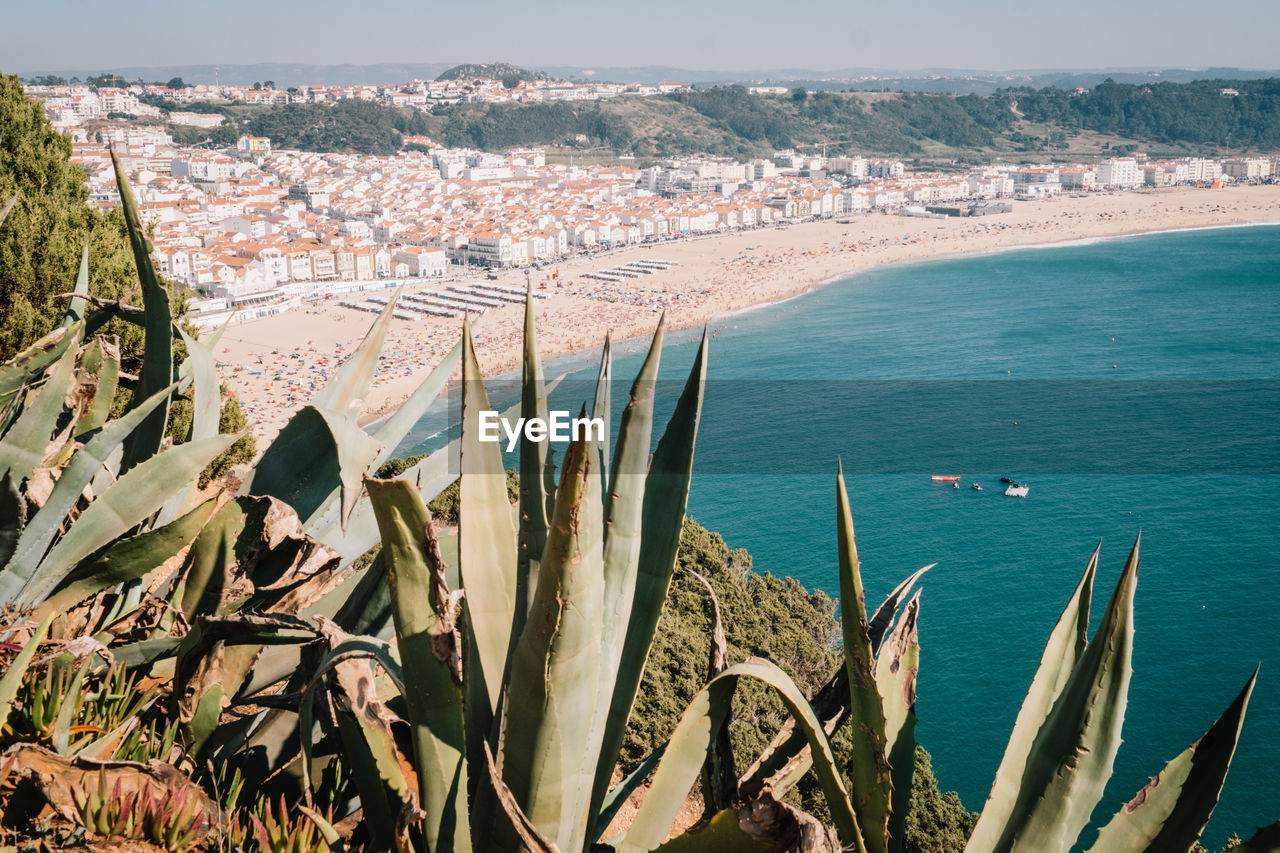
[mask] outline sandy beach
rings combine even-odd
[[[548,297],[538,302],[537,331],[543,358],[598,349],[609,332],[615,341],[650,335],[660,313],[666,310],[669,329],[693,327],[737,311],[794,297],[834,279],[883,264],[1033,245],[1161,231],[1280,221],[1280,185],[1212,189],[1192,188],[1013,203],[1013,213],[975,218],[925,219],[876,214],[854,216],[846,222],[831,220],[626,248],[590,259],[575,259],[529,274],[536,290]],[[290,312],[228,327],[215,352],[223,380],[240,399],[259,439],[272,438],[296,409],[304,404],[363,337],[374,316],[337,306],[335,299]],[[379,369],[362,418],[373,420],[398,406],[451,347],[460,333],[460,320],[433,318],[393,321]],[[515,304],[488,310],[474,322],[477,350],[486,376],[512,370],[519,366],[523,307]],[[642,259],[677,261],[670,269],[615,285],[582,277],[587,273]],[[507,271],[497,283],[524,287],[524,271]],[[414,292],[442,289],[440,282],[409,286]]]

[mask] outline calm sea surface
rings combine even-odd
[[[1101,825],[1155,773],[1208,727],[1260,662],[1263,666],[1230,777],[1204,840],[1214,843],[1280,817],[1280,411],[1280,230],[1271,226],[1172,233],[888,267],[849,278],[787,303],[733,317],[712,326],[708,395],[688,512],[752,555],[756,567],[835,594],[834,468],[838,455],[845,465],[870,607],[911,570],[937,562],[923,580],[917,737],[930,751],[942,786],[957,789],[969,809],[980,809],[1048,633],[1099,538],[1103,547],[1095,592],[1094,625],[1137,533],[1142,532],[1133,679],[1117,771],[1093,822]],[[694,356],[695,336],[670,337],[663,356],[663,379],[682,380]],[[1005,498],[999,477],[1008,473],[1031,485],[1029,498]],[[615,376],[630,381],[641,361],[637,345],[616,361]],[[934,473],[963,475],[959,490],[929,482]],[[912,398],[928,440],[910,432]],[[585,382],[568,382],[565,394],[582,398]],[[612,400],[619,407],[627,389],[619,382]],[[677,389],[663,386],[668,413]],[[582,366],[565,361],[547,373]],[[1183,444],[1214,448],[1199,455]]]

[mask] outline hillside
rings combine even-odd
[[[463,80],[477,78],[486,78],[498,80],[515,77],[521,80],[548,80],[552,79],[547,73],[540,71],[532,71],[504,62],[495,63],[466,63],[457,65],[442,72],[436,79],[440,81],[455,80]]]
[[[795,147],[938,160],[1050,155],[1068,159],[1104,156],[1109,151],[1143,149],[1155,154],[1210,153],[1280,149],[1280,77],[1261,80],[1226,80],[1146,85],[1105,82],[1082,93],[1054,88],[1001,90],[991,95],[793,91],[787,95],[752,95],[739,86],[704,89],[657,98],[624,98],[584,103],[462,105],[443,112],[435,131],[446,144],[495,150],[516,145],[575,145],[584,148],[656,157],[698,152],[741,157],[767,155],[775,149]]]
[[[621,97],[598,101],[476,104],[436,107],[432,113],[360,102],[262,107],[192,104],[185,109],[223,113],[231,121],[216,129],[171,128],[178,141],[232,144],[241,131],[270,137],[278,148],[388,155],[402,146],[401,134],[427,134],[447,145],[495,151],[529,144],[548,147],[553,155],[605,159],[624,154],[653,158],[701,153],[742,158],[769,156],[780,148],[899,157],[944,168],[956,160],[966,163],[1021,159],[1079,161],[1142,149],[1153,156],[1207,155],[1280,150],[1280,78],[1145,84],[1103,82],[1091,89],[1006,88],[989,95],[904,92],[811,91],[797,88],[784,95],[752,95],[742,86],[715,87],[652,97]],[[445,75],[538,74],[505,64],[456,66]]]

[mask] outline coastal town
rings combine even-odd
[[[648,327],[658,311],[678,328],[798,294],[826,280],[880,263],[1168,227],[1188,227],[1274,219],[1275,157],[1152,159],[1136,151],[1087,163],[998,163],[940,172],[912,170],[905,161],[794,148],[748,159],[692,156],[637,162],[627,156],[577,163],[535,147],[490,151],[446,147],[425,136],[406,136],[401,154],[378,156],[277,149],[269,138],[243,135],[229,148],[178,146],[163,126],[126,121],[63,125],[90,190],[90,202],[108,209],[120,203],[110,152],[118,157],[152,233],[153,257],[161,275],[190,288],[187,319],[209,329],[228,325],[218,363],[228,386],[240,396],[259,436],[270,437],[322,382],[396,288],[407,284],[365,414],[373,418],[406,396],[421,369],[438,361],[453,343],[460,317],[471,316],[485,345],[486,370],[508,369],[516,364],[521,294],[531,285],[552,322],[542,335],[549,352],[565,355],[597,345],[607,329],[623,340]],[[66,108],[60,86],[28,88],[56,122]],[[488,92],[501,81],[472,80],[469,84]],[[220,92],[221,97],[248,97],[251,89]]]
[[[192,306],[195,321],[208,326],[288,310],[308,299],[362,292],[402,280],[451,278],[470,270],[539,267],[607,249],[808,221],[884,212],[927,217],[1007,213],[1010,200],[1045,199],[1067,194],[1269,179],[1277,170],[1271,158],[1148,160],[1138,154],[1076,165],[991,165],[947,174],[910,171],[903,161],[783,150],[747,161],[707,157],[670,158],[643,168],[621,160],[611,165],[555,163],[536,147],[495,152],[442,147],[427,137],[406,137],[407,152],[388,157],[275,150],[269,138],[242,136],[235,147],[220,150],[180,147],[161,127],[129,124],[88,131],[79,122],[100,115],[147,114],[139,95],[158,94],[177,103],[200,99],[271,103],[362,98],[419,107],[439,98],[591,98],[622,95],[628,86],[562,84],[581,94],[568,95],[552,80],[522,81],[508,90],[501,80],[420,81],[398,86],[309,87],[285,93],[261,86],[88,88],[83,86],[30,86],[52,120],[73,137],[74,159],[85,169],[93,203],[113,206],[119,199],[107,146],[113,147],[128,173],[145,220],[154,226],[155,260],[162,274],[199,292]],[[656,95],[679,86],[675,83],[653,88]],[[221,121],[220,115],[194,113],[194,117]],[[620,285],[617,275],[596,280]]]

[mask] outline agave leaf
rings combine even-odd
[[[520,480],[518,540],[518,559],[512,629],[512,638],[519,638],[532,603],[539,565],[547,539],[548,518],[553,497],[546,490],[542,475],[547,455],[547,442],[532,442],[522,436],[520,443],[519,471]],[[534,316],[532,284],[526,294],[524,327],[522,372],[521,417],[528,419],[549,417],[542,369],[537,346]]]
[[[79,335],[83,327],[59,327],[0,366],[0,412],[9,406],[23,386],[33,381],[51,365],[62,357],[68,347],[79,342]]]
[[[0,567],[4,567],[9,561],[24,531],[24,521],[26,514],[26,502],[10,472],[5,472],[0,478]]]
[[[456,603],[445,584],[444,569],[425,504],[413,484],[403,480],[367,480],[367,486],[380,528],[399,652],[402,661],[405,703],[413,736],[420,805],[425,814],[423,829],[428,849],[468,850],[471,846],[467,800],[468,789],[461,680],[461,639],[456,622]]]
[[[267,449],[241,487],[240,495],[272,496],[292,506],[305,526],[311,530],[335,498],[340,498],[340,520],[344,528],[363,484],[363,478],[381,449],[378,442],[364,432],[349,418],[309,405],[301,408],[290,420]]]
[[[699,350],[680,398],[652,457],[645,483],[641,528],[643,532],[631,613],[626,629],[597,765],[591,801],[592,805],[602,802],[620,749],[626,724],[634,704],[649,651],[674,570],[687,501],[705,382],[709,336],[704,332]],[[595,826],[593,833],[603,832],[604,827]]]
[[[661,321],[654,334],[648,354],[631,388],[629,402],[622,414],[608,492],[605,496],[604,595],[605,616],[601,647],[601,673],[595,727],[603,732],[607,722],[622,654],[626,627],[631,619],[640,556],[646,479],[650,453],[656,385],[663,341],[663,329]],[[609,777],[604,777],[603,783],[595,783],[591,812],[597,812],[605,795]],[[602,754],[600,767],[614,759]],[[602,362],[609,359],[607,342]]]
[[[729,735],[729,730],[732,720],[732,708],[714,733],[707,755],[702,776],[702,786],[704,803],[707,808],[718,812],[729,807],[740,800],[732,744]],[[727,638],[724,631],[719,602],[713,587],[706,578],[694,570],[686,567],[686,571],[698,581],[707,594],[712,628],[708,662],[707,682],[728,668]]]
[[[794,721],[788,719],[750,769],[739,779],[739,788],[748,799],[766,787],[776,796],[781,797],[796,785],[811,766],[811,758],[805,738],[795,731]],[[851,698],[847,667],[842,665],[811,699],[811,703],[829,736],[842,726],[849,715]],[[873,654],[879,650],[884,634],[895,618],[907,592],[924,573],[932,568],[933,563],[914,573],[898,585],[883,602],[869,622],[869,636]]]
[[[191,376],[193,384],[193,408],[191,429],[187,440],[196,440],[218,434],[220,407],[220,388],[213,353],[208,346],[192,337],[184,330],[178,329],[188,352],[188,357],[180,367],[179,376]]]
[[[595,442],[576,440],[568,446],[529,619],[513,653],[509,691],[512,702],[504,706],[502,722],[502,775],[519,806],[540,831],[564,850],[582,850],[588,829],[588,808],[600,737],[592,729],[600,666],[598,651],[603,621],[603,533],[599,451]]]
[[[496,709],[511,638],[516,588],[517,544],[506,487],[506,478],[498,443],[480,441],[480,411],[491,410],[474,350],[469,322],[463,324],[462,427],[460,447],[459,540],[459,560],[462,582],[467,594],[464,601],[468,629],[473,636],[474,661],[468,660],[467,690],[486,690],[491,714]]]
[[[888,825],[888,849],[894,853],[902,852],[906,818],[911,796],[915,762],[915,716],[916,680],[919,663],[919,647],[917,627],[919,596],[918,591],[908,604],[903,618],[890,634],[881,648],[876,663],[875,682],[884,706],[885,755],[892,770],[892,793]]]
[[[596,814],[596,826],[600,827],[599,833],[606,832],[617,813],[636,790],[645,782],[655,769],[665,753],[668,744],[664,743],[647,756],[607,794],[601,807]]]
[[[754,678],[769,686],[782,700],[808,739],[815,755],[814,768],[821,782],[834,824],[845,847],[865,853],[866,849],[858,825],[858,819],[837,769],[829,741],[799,688],[781,669],[766,660],[751,658],[727,669],[697,693],[683,714],[668,742],[666,752],[659,764],[647,793],[622,841],[617,846],[618,853],[643,853],[657,848],[663,843],[699,772],[713,732],[728,712],[739,678]]]
[[[930,564],[918,570],[900,583],[886,598],[878,608],[869,621],[868,632],[873,654],[878,652],[881,642],[897,615],[902,603],[911,589],[923,574],[933,568],[937,564]]]
[[[1021,779],[1037,735],[1062,691],[1085,648],[1090,615],[1090,600],[1100,547],[1100,543],[1089,559],[1081,579],[1049,637],[1035,676],[1020,710],[990,793],[966,849],[967,853],[984,853],[992,848],[1010,819]]]
[[[776,798],[782,797],[793,788],[812,766],[812,759],[806,738],[796,730],[795,720],[789,717],[769,745],[739,781],[739,789],[743,798],[750,801],[766,789]],[[849,716],[850,693],[847,667],[841,664],[830,679],[815,693],[810,702],[815,714],[822,723],[824,730],[830,738],[842,726]]]
[[[393,735],[389,710],[376,698],[368,664],[338,652],[344,647],[340,644],[330,654],[306,690],[301,705],[300,729],[306,766],[310,766],[312,719],[312,689],[320,676],[331,669],[336,671],[338,686],[349,710],[336,713],[344,760],[350,763],[352,776],[365,811],[365,820],[375,849],[387,850],[394,849],[395,828],[400,812],[412,799],[411,783],[402,764],[402,755]],[[303,774],[309,783],[311,774],[309,769]]]
[[[179,368],[180,381],[190,381],[193,386],[192,420],[190,430],[184,441],[207,438],[218,434],[220,419],[220,386],[216,371],[214,356],[209,347],[192,337],[180,327],[179,332],[188,352],[188,357]],[[156,524],[166,524],[194,505],[198,483],[198,479],[194,479],[167,501],[156,518]]]
[[[69,345],[41,389],[32,397],[28,397],[22,412],[3,437],[0,447],[0,474],[11,472],[16,480],[25,480],[41,465],[52,434],[63,411],[66,398],[73,385],[77,351],[74,345]],[[73,344],[77,341],[82,326],[72,326],[69,334]]]
[[[845,664],[848,671],[851,701],[852,756],[847,770],[867,849],[872,853],[885,853],[892,784],[886,741],[886,716],[873,667],[872,653],[852,517],[842,470],[838,470],[836,488],[838,550],[840,575],[841,619]]]
[[[107,463],[109,457],[154,409],[168,401],[171,386],[108,424],[73,455],[43,506],[37,511],[24,531],[11,560],[4,572],[24,579],[29,578],[36,569],[51,543],[86,488]]]
[[[1130,802],[1123,806],[1100,832],[1089,853],[1158,853],[1162,851],[1186,851],[1198,840],[1216,804],[1236,747],[1251,693],[1257,678],[1257,669],[1232,703],[1202,737],[1169,763]]]
[[[1234,848],[1233,853],[1280,853],[1280,822],[1276,822],[1260,829],[1247,841]]]
[[[420,420],[450,377],[459,367],[461,356],[461,342],[460,340],[428,375],[409,398],[374,431],[374,436],[381,444],[383,448],[373,464],[375,470],[390,458],[406,435]]]
[[[87,240],[83,248],[81,261],[74,290],[76,296],[69,300],[60,327],[68,327],[84,319],[84,316],[88,306],[86,300],[80,295],[87,295],[89,291],[89,269],[88,265],[89,255],[89,244]]]
[[[484,751],[489,780],[498,800],[525,849],[533,853],[559,853],[559,847],[553,842],[546,838],[523,812],[510,790],[503,780],[493,759],[492,751],[486,741]]]
[[[194,477],[213,459],[239,438],[239,434],[221,435],[171,448],[162,454],[151,457],[123,475],[113,486],[93,501],[48,554],[26,582],[11,572],[0,572],[0,600],[13,600],[20,606],[33,606],[43,600],[70,573],[77,563],[124,534],[159,509],[167,496]]]
[[[75,435],[83,436],[102,427],[107,422],[118,383],[120,368],[120,357],[118,341],[114,336],[98,336],[82,352],[79,372],[81,388],[92,388],[93,396],[75,427]]]
[[[602,461],[602,482],[611,483],[609,446],[611,409],[612,358],[610,338],[607,333],[603,347],[592,409],[592,416],[604,420],[604,441],[599,444]],[[660,319],[659,330],[662,324]]]
[[[1120,737],[1131,673],[1133,599],[1139,560],[1139,544],[1137,540],[1095,635],[1087,645],[1032,744],[1010,817],[994,849],[1043,853],[1070,849],[1097,803],[1112,772]]]
[[[203,503],[185,515],[162,527],[114,542],[97,561],[81,563],[63,583],[36,611],[37,615],[54,614],[65,611],[78,602],[118,584],[138,579],[160,566],[189,546],[213,514],[217,502],[211,500]]]
[[[135,264],[142,288],[145,318],[143,363],[130,405],[136,407],[171,384],[173,371],[171,314],[168,294],[155,272],[150,256],[150,245],[139,217],[135,200],[124,171],[112,148],[111,156]],[[152,412],[126,442],[121,470],[126,472],[159,452],[165,435],[168,416],[168,406],[162,406]]]
[[[7,708],[13,707],[26,672],[37,651],[39,645],[45,638],[55,614],[49,614],[44,617],[29,639],[10,663],[4,674],[0,679],[0,707]]]
[[[393,317],[395,306],[405,285],[401,285],[394,293],[373,323],[355,352],[339,367],[334,376],[312,399],[312,405],[344,417],[357,415],[367,394],[382,351],[385,338]]]

